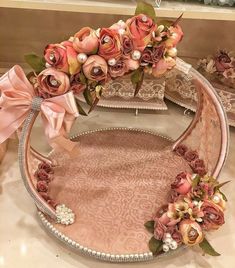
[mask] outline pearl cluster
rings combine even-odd
[[[164,240],[163,241],[163,250],[164,252],[168,252],[170,249],[173,250],[177,249],[178,245],[176,241],[172,238],[170,233],[166,233],[165,236]]]
[[[72,211],[72,210],[67,207],[63,204],[59,205],[56,206],[56,211],[57,223],[62,223],[60,224],[68,225],[73,224],[75,220],[75,215]]]

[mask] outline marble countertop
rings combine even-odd
[[[235,201],[235,128],[230,128],[231,139],[229,156],[220,177],[222,181],[231,179],[231,183],[225,186],[224,190],[229,200],[226,213],[226,224],[216,232],[211,234],[209,239],[217,251],[221,253],[220,257],[201,256],[203,255],[190,249],[186,249],[179,252],[178,256],[165,258],[147,263],[121,264],[113,264],[101,262],[91,258],[77,254],[69,250],[53,238],[49,236],[42,226],[38,218],[34,204],[24,187],[20,176],[17,159],[17,145],[16,141],[11,141],[8,151],[0,167],[0,267],[9,268],[32,268],[30,267],[38,268],[57,267],[70,268],[74,267],[81,268],[133,267],[166,268],[173,268],[177,267],[186,268],[194,268],[198,267],[207,268],[230,268],[235,267],[235,211],[234,207]],[[136,117],[134,111],[126,110],[110,110],[98,108],[88,117],[80,117],[73,132],[82,132],[87,130],[113,126],[136,127],[147,129],[156,130],[159,134],[164,134],[174,139],[178,137],[187,126],[191,119],[191,115],[184,115],[184,109],[169,102],[166,102],[170,110],[157,112],[147,112],[141,111]],[[48,152],[49,148],[40,137],[43,133],[39,122],[37,122],[33,134],[33,146],[43,152]]]

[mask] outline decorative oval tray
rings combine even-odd
[[[151,235],[144,226],[145,222],[152,217],[157,209],[166,202],[169,194],[170,185],[177,174],[182,170],[192,172],[188,162],[171,150],[173,142],[167,138],[154,133],[136,129],[113,128],[87,132],[72,139],[79,142],[80,153],[72,158],[68,154],[55,152],[50,155],[59,165],[54,171],[54,179],[50,184],[48,193],[52,199],[71,208],[76,215],[76,220],[71,226],[64,226],[56,223],[39,212],[40,217],[46,228],[67,245],[71,246],[80,251],[101,259],[111,261],[132,261],[152,259],[154,255],[149,251],[148,244]]]

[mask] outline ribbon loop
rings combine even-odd
[[[1,94],[0,103],[0,144],[8,138],[20,127],[25,120],[30,110],[41,111],[42,120],[46,136],[53,147],[55,145],[55,141],[59,140],[59,145],[66,149],[66,146],[70,151],[73,146],[67,146],[72,141],[69,140],[65,141],[70,130],[76,118],[79,115],[74,96],[72,92],[68,92],[62,95],[46,99],[36,96],[33,86],[29,82],[20,66],[15,66],[0,78],[0,90]]]

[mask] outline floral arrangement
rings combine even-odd
[[[235,57],[232,52],[227,52],[223,50],[219,50],[214,56],[208,56],[207,58],[201,59],[199,60],[198,65],[198,70],[208,74],[207,77],[208,75],[211,81],[217,82],[216,80],[232,88],[235,88]]]
[[[171,186],[169,197],[169,203],[162,206],[153,217],[153,219],[145,223],[145,226],[153,235],[149,242],[149,248],[154,255],[156,255],[176,249],[181,245],[185,245],[190,246],[199,245],[204,252],[205,253],[214,256],[219,256],[220,254],[215,251],[206,238],[205,233],[209,231],[216,230],[222,225],[224,224],[224,212],[227,200],[225,195],[221,192],[220,188],[228,182],[220,183],[214,178],[206,174],[205,166],[202,160],[199,159],[196,151],[189,150],[185,145],[180,145],[174,150],[178,155],[183,157],[190,165],[194,171],[198,170],[201,175],[197,174],[191,174],[186,172],[182,172],[177,175]]]
[[[26,60],[35,71],[27,76],[33,85],[38,96],[44,98],[48,98],[63,94],[71,90],[76,94],[83,93],[87,103],[91,105],[91,111],[98,102],[107,81],[112,80],[127,74],[131,74],[131,80],[136,89],[135,94],[137,94],[141,86],[145,73],[151,74],[155,77],[160,77],[168,70],[174,67],[177,53],[176,45],[179,43],[183,36],[183,32],[178,24],[179,18],[175,22],[165,21],[157,21],[154,9],[150,4],[143,2],[138,2],[134,17],[129,18],[126,22],[120,20],[108,28],[91,29],[90,27],[84,27],[73,36],[67,40],[60,43],[52,44],[47,45],[44,51],[44,57],[42,58],[34,54],[25,55]],[[79,103],[77,103],[79,110],[81,114],[86,114]]]

